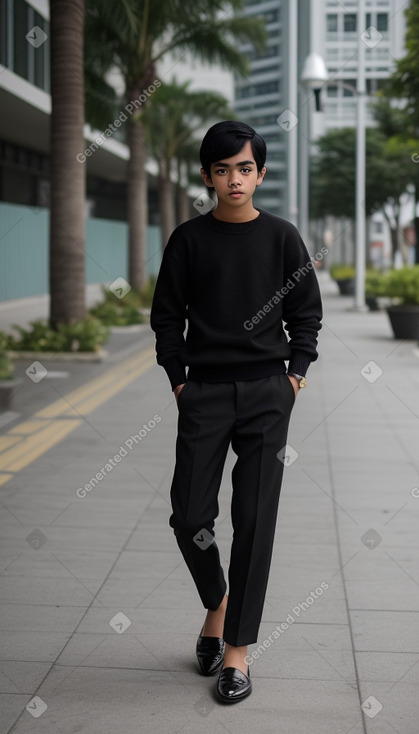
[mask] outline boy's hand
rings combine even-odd
[[[295,377],[288,375],[287,376],[291,383],[293,387],[295,394],[296,397],[300,389],[298,381]]]
[[[173,391],[176,399],[176,403],[178,402],[178,398],[179,394],[184,386],[185,383],[183,383],[175,387]]]

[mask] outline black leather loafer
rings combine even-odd
[[[225,645],[224,640],[220,638],[203,636],[200,634],[197,641],[196,648],[196,654],[201,674],[207,676],[211,676],[218,672],[223,663],[224,657],[224,651]]]
[[[247,675],[238,669],[232,667],[228,667],[221,670],[216,687],[216,695],[219,700],[226,703],[234,703],[240,701],[249,696],[252,691],[252,684],[250,678],[249,667]]]

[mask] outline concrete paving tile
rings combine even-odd
[[[20,631],[16,632],[0,632],[0,641],[1,659],[6,660],[36,662],[53,662],[62,650],[70,637],[72,633],[50,632],[39,632],[27,631]]]
[[[78,633],[100,633],[107,634],[113,631],[108,624],[120,610],[130,619],[132,625],[122,634],[127,635],[133,633],[140,635],[145,634],[155,634],[159,632],[167,634],[174,640],[178,635],[182,637],[191,636],[193,650],[206,613],[199,599],[195,599],[195,604],[183,610],[181,614],[173,614],[173,611],[159,607],[129,607],[125,605],[121,607],[90,607],[78,629]]]
[[[102,528],[90,527],[87,532],[85,528],[49,525],[40,527],[31,525],[25,527],[15,524],[10,524],[7,531],[2,534],[2,548],[18,553],[29,546],[25,538],[34,530],[40,530],[47,538],[47,542],[43,547],[54,552],[62,552],[78,550],[101,552],[119,552],[129,536],[129,530],[125,528],[113,528],[111,533],[108,527]],[[40,551],[33,550],[34,554]]]
[[[147,516],[144,516],[144,523],[141,523],[132,535],[126,546],[127,551],[176,552],[180,553],[173,533],[167,523],[163,524],[157,523],[152,520],[148,523]]]
[[[1,576],[0,581],[0,597],[3,604],[19,604],[24,605],[37,604],[41,605],[86,606],[90,603],[95,593],[75,579],[66,579],[30,577],[23,578]]]
[[[0,693],[33,695],[35,691],[49,671],[51,664],[42,662],[17,661],[13,660],[5,661],[0,659]]]
[[[291,546],[286,543],[282,542],[278,539],[274,546],[272,558],[272,568],[281,568],[288,569],[292,572],[298,574],[301,568],[317,570],[323,572],[327,569],[331,572],[335,571],[339,566],[339,560],[338,549],[331,550],[329,547],[322,545],[316,545],[309,547],[305,544],[299,544],[295,543]]]
[[[136,551],[132,550],[122,552],[113,568],[108,580],[121,579],[142,579],[147,578],[162,581],[169,575],[176,570],[182,557],[176,553],[159,551],[158,553],[148,550],[144,551]]]
[[[26,542],[26,546],[30,550],[24,550],[17,555],[10,552],[5,554],[2,560],[5,569],[2,575],[6,577],[20,577],[25,576],[41,578],[51,578],[74,579],[86,584],[90,591],[95,592],[106,576],[115,560],[117,553],[100,553],[90,552],[86,563],[86,555],[76,551],[52,552],[46,550],[47,543],[38,551],[30,549],[30,544]]]
[[[357,667],[360,680],[365,683],[371,681],[379,681],[394,684],[403,679],[404,682],[411,684],[419,684],[419,655],[415,653],[375,652],[370,651],[364,652],[358,651],[356,654]]]
[[[352,650],[330,650],[325,653],[310,649],[302,650],[289,650],[275,648],[275,642],[266,650],[256,647],[249,653],[251,677],[272,678],[283,680],[301,679],[306,680],[345,681],[356,693],[357,684]]]
[[[10,728],[26,705],[31,699],[31,695],[26,695],[6,694],[0,693],[0,707],[2,715],[0,722],[0,734],[8,734]]]
[[[307,609],[306,597],[294,597],[288,596],[288,589],[284,594],[277,596],[269,591],[265,601],[264,613],[262,618],[264,622],[282,620],[286,618],[289,613],[301,603],[301,617],[311,623],[316,623],[347,624],[348,618],[344,594],[342,590],[338,588],[338,593],[330,597],[329,595],[331,587],[319,598]]]
[[[197,592],[191,577],[185,574],[183,579],[169,577],[162,582],[148,580],[144,580],[136,587],[130,580],[124,581],[116,581],[103,588],[95,601],[93,606],[119,606],[123,605],[129,607],[160,607],[164,609],[172,609],[183,610],[188,608],[196,603]],[[179,559],[179,566],[183,565],[183,559]]]
[[[414,584],[406,577],[399,579],[396,583],[391,581],[384,576],[373,578],[366,583],[353,582],[347,581],[346,586],[348,597],[350,601],[350,609],[360,609],[373,611],[377,610],[400,611],[414,611],[418,609],[419,605],[419,587]]]
[[[73,485],[71,493],[52,504],[48,504],[48,493],[41,495],[27,496],[22,507],[22,501],[17,498],[7,501],[7,507],[19,521],[25,525],[40,525],[47,526],[53,523],[57,526],[70,525],[81,527],[95,523],[99,526],[109,522],[110,518],[114,517],[116,528],[122,522],[123,526],[131,525],[147,506],[151,499],[153,490],[148,487],[143,489],[130,501],[115,498],[115,491],[112,498],[107,500],[94,493],[100,489],[100,485],[92,490],[92,495],[84,498],[78,498],[75,493],[80,485]]]
[[[84,613],[84,608],[75,606],[37,605],[7,604],[1,605],[1,619],[0,624],[2,632],[12,631],[17,632],[32,632],[36,633],[41,632],[72,632],[78,624]]]
[[[49,705],[42,717],[43,733],[52,734],[56,722],[65,731],[74,731],[82,725],[92,734],[112,730],[130,732],[145,731],[157,734],[173,734],[178,731],[207,733],[223,727],[228,731],[251,731],[262,727],[267,734],[277,733],[279,716],[284,730],[293,734],[309,731],[315,734],[344,734],[361,719],[357,698],[348,684],[338,681],[327,681],[328,699],[327,704],[323,695],[325,681],[279,681],[272,679],[255,679],[253,694],[238,707],[226,707],[216,702],[213,694],[214,682],[193,674],[115,670],[77,669],[62,685],[58,685],[64,670],[55,670],[38,694]],[[25,715],[16,727],[17,734],[30,734],[32,724]],[[334,705],[330,708],[330,698]]]
[[[412,612],[353,610],[350,614],[354,637],[355,651],[366,651],[406,652],[419,654],[419,611]]]
[[[393,685],[379,681],[361,682],[361,697],[363,702],[372,696],[379,704],[373,701],[371,705],[376,707],[378,713],[368,721],[367,732],[381,731],[381,721],[389,725],[391,730],[399,734],[417,734],[418,726],[417,684],[408,683],[403,680]],[[380,704],[382,709],[378,710]]]
[[[148,637],[128,630],[120,635],[108,625],[108,632],[101,634],[75,633],[56,662],[63,666],[74,667],[117,668],[129,668],[137,670],[168,670],[167,659],[164,647],[160,647],[160,655],[155,651],[152,636]],[[177,653],[182,655],[183,663],[180,669],[187,669],[187,663],[190,667],[194,652],[194,644],[182,652],[182,646],[178,645]],[[175,657],[172,652],[171,659],[176,666]],[[175,670],[180,668],[175,666]]]
[[[269,634],[273,635],[275,629],[279,634],[279,638],[272,637],[274,646],[280,656],[280,650],[316,650],[322,654],[327,654],[330,650],[348,651],[352,649],[349,626],[345,624],[341,625],[328,623],[320,624],[306,623],[304,618],[295,616],[291,611],[291,615],[282,620],[272,623],[262,621],[260,628],[258,643],[249,647],[251,651],[265,641],[269,641]]]

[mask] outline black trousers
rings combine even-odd
[[[295,399],[293,386],[285,373],[252,380],[214,383],[187,380],[178,398],[178,433],[176,443],[176,462],[171,489],[172,514],[169,521],[205,608],[215,610],[220,604],[227,589],[213,530],[218,511],[218,496],[225,460],[230,443],[237,457],[232,473],[232,491],[231,513],[233,536],[228,576],[229,583],[228,600],[224,629],[224,640],[231,645],[240,646],[256,642],[264,604],[270,566],[284,464],[277,455],[286,444],[289,420]]]

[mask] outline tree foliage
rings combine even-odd
[[[316,219],[328,215],[355,219],[356,139],[356,132],[354,128],[343,128],[336,130],[331,130],[317,141],[318,155],[314,157],[311,170],[311,216]],[[368,216],[381,209],[387,204],[391,206],[404,194],[411,179],[411,173],[406,163],[406,151],[395,145],[393,139],[388,139],[382,131],[376,128],[366,128],[366,190],[365,209]]]

